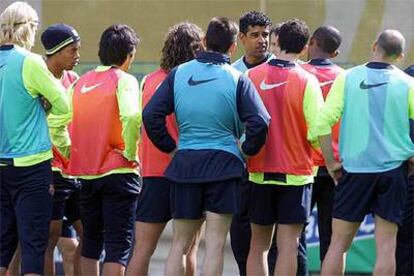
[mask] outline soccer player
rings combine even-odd
[[[249,179],[252,183],[251,203],[249,211],[252,231],[252,235],[247,265],[247,275],[267,275],[267,256],[275,226],[277,226],[276,237],[278,253],[275,271],[275,275],[295,275],[297,271],[298,242],[309,213],[311,184],[313,180],[312,168],[311,143],[317,142],[314,133],[317,113],[323,101],[322,94],[316,78],[307,72],[297,64],[298,57],[305,50],[309,36],[309,30],[304,22],[294,19],[286,22],[281,26],[278,38],[280,52],[277,58],[252,69],[247,72],[248,77],[252,80],[272,118],[269,128],[269,134],[265,145],[257,156],[248,159]]]
[[[138,203],[135,228],[135,242],[133,255],[128,265],[127,271],[127,275],[147,275],[151,256],[155,250],[159,239],[167,223],[171,219],[170,196],[170,188],[173,185],[171,181],[164,177],[164,172],[172,158],[169,155],[160,151],[151,143],[143,127],[141,142],[139,146],[139,159],[141,162],[141,175],[143,178],[143,188],[138,199]],[[160,66],[161,68],[145,76],[141,84],[142,90],[142,105],[144,108],[154,94],[159,85],[162,83],[172,69],[182,63],[186,62],[195,58],[197,53],[203,49],[202,40],[204,35],[201,29],[197,25],[187,22],[182,22],[173,26],[169,31],[164,42]],[[195,243],[186,255],[186,275],[195,275],[197,266],[196,261],[196,257],[199,239]],[[168,131],[176,142],[178,135],[175,120],[173,114],[166,118]]]
[[[137,170],[137,145],[141,120],[141,109],[139,103],[139,90],[138,83],[135,77],[127,73],[134,59],[139,40],[135,32],[127,25],[115,24],[107,28],[101,35],[98,54],[102,65],[80,77],[69,93],[73,95],[73,118],[71,128],[71,137],[70,160],[67,173],[81,179],[82,185],[80,200],[81,219],[84,227],[81,254],[81,270],[83,275],[99,275],[99,259],[104,248],[105,256],[103,268],[103,275],[122,275],[124,271],[131,250],[137,198],[140,188],[139,178]]]
[[[167,260],[165,275],[184,275],[183,257],[202,221],[205,212],[206,226],[205,234],[206,240],[206,253],[203,268],[204,275],[221,275],[223,268],[223,251],[233,214],[239,211],[239,189],[244,170],[243,154],[250,155],[256,154],[265,141],[269,116],[250,81],[229,65],[229,57],[236,50],[237,24],[223,17],[215,17],[209,23],[205,38],[206,51],[199,54],[197,59],[180,65],[171,71],[144,109],[143,116],[144,125],[149,138],[161,151],[172,154],[173,158],[166,170],[165,176],[173,182],[171,194],[173,217],[173,243]],[[175,111],[179,135],[178,146],[167,130],[165,123],[165,117]],[[240,121],[246,124],[246,139],[240,146],[238,140],[241,136],[243,128]]]
[[[43,95],[51,106],[50,113],[63,115],[70,112],[69,100],[63,87],[55,77],[51,74],[41,56],[33,54],[29,51],[34,44],[38,21],[38,16],[35,10],[25,2],[14,2],[3,11],[0,16],[0,97],[0,249],[0,275],[5,275],[19,240],[21,247],[21,274],[43,275],[45,251],[47,244],[52,208],[52,173],[50,163],[52,156],[52,146],[49,135],[45,112],[39,99]]]
[[[75,211],[65,215],[73,222],[80,236],[82,232],[79,211],[79,202],[68,201],[69,197],[79,198],[73,193],[80,193],[80,183],[74,179],[70,179],[66,177],[62,176],[61,172],[68,161],[61,153],[59,153],[57,148],[53,148],[54,156],[52,164],[54,189],[53,202],[52,220],[50,225],[48,246],[46,251],[45,266],[45,275],[55,275],[54,250],[62,232],[62,220],[65,214],[65,209],[66,202],[74,202],[73,207]],[[79,63],[80,36],[74,28],[65,24],[56,24],[48,27],[41,35],[41,41],[46,51],[46,63],[49,70],[53,74],[56,79],[60,80],[62,84],[66,89],[79,78],[77,74],[71,70]],[[76,266],[78,274],[79,272],[79,259],[80,255],[78,254]]]
[[[239,31],[238,38],[243,47],[244,55],[232,64],[233,67],[243,73],[249,69],[261,64],[265,62],[273,56],[268,51],[270,26],[272,25],[270,18],[264,13],[256,11],[250,11],[241,15],[239,22]],[[238,266],[240,275],[246,275],[246,263],[249,250],[251,233],[250,224],[248,214],[248,209],[250,194],[250,185],[246,176],[241,185],[241,209],[239,213],[234,215],[230,230],[230,235],[232,251]],[[274,263],[270,263],[270,267],[274,267]],[[272,253],[275,251],[273,247]]]
[[[342,40],[340,33],[334,26],[320,26],[311,36],[308,48],[308,56],[309,62],[302,65],[303,68],[317,77],[322,91],[325,100],[334,80],[343,70],[332,62],[331,59],[336,57],[339,53],[338,49]],[[322,263],[329,246],[332,232],[331,223],[332,225],[332,213],[334,193],[334,189],[335,185],[326,168],[322,154],[320,150],[313,151],[313,161],[315,166],[318,166],[317,174],[312,189],[312,194],[311,211],[317,203],[318,213],[318,226],[320,245],[320,259]],[[339,160],[338,149],[339,122],[333,128],[333,149],[336,160]]]
[[[328,171],[335,181],[340,181],[335,188],[331,243],[322,266],[322,275],[339,275],[343,273],[344,265],[344,255],[348,250],[363,218],[369,211],[375,215],[375,236],[377,257],[373,275],[395,275],[395,254],[398,225],[401,221],[408,180],[408,173],[412,171],[414,160],[414,145],[410,138],[410,120],[414,120],[414,83],[411,78],[392,64],[403,57],[405,39],[398,30],[385,30],[378,37],[372,46],[373,56],[370,62],[350,69],[339,75],[333,84],[325,105],[318,117],[318,135]],[[331,135],[332,127],[341,118],[340,139],[339,137],[341,164],[334,158]]]
[[[252,11],[242,14],[239,20],[239,26],[240,30],[238,36],[239,40],[243,46],[244,50],[244,55],[232,64],[232,66],[241,72],[245,72],[245,71],[269,60],[272,55],[268,52],[269,36],[269,29],[272,24],[270,18],[264,13],[257,11]]]
[[[396,275],[414,275],[414,208],[414,177],[412,174],[409,178],[407,195],[406,204],[405,202],[403,217],[401,225],[399,227],[397,235],[396,256]],[[414,65],[412,65],[404,70],[410,76],[414,77]],[[413,127],[409,130],[411,131],[410,135],[412,140],[414,139]]]

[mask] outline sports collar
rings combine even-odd
[[[391,69],[394,67],[391,64],[382,62],[368,62],[365,66],[372,69]]]
[[[269,53],[268,52],[260,62],[255,64],[251,64],[246,61],[246,57],[244,56],[243,55],[242,60],[245,66],[249,69],[253,68],[263,63],[264,63],[270,58],[271,54]]]
[[[14,48],[14,45],[10,44],[5,44],[7,45],[1,45],[0,47],[0,51],[10,50]]]
[[[275,59],[270,60],[268,63],[269,65],[281,67],[294,67],[297,65],[293,62],[287,61],[288,60],[283,60],[275,58]]]
[[[329,59],[317,58],[315,59],[313,59],[308,62],[310,65],[319,66],[330,66],[335,64]]]
[[[220,53],[216,52],[206,51],[201,51],[197,56],[197,61],[204,63],[221,64],[230,64],[230,58],[225,54]]]

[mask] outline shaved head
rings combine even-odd
[[[383,51],[384,55],[384,57],[398,57],[403,53],[405,46],[405,39],[403,35],[397,30],[393,30],[389,29],[384,31],[378,36],[378,37],[376,41],[377,46]]]
[[[316,29],[312,36],[312,37],[316,42],[319,48],[324,52],[328,54],[332,54],[336,52],[339,47],[342,41],[342,38],[340,33],[339,30],[332,26],[326,25],[320,27]]]

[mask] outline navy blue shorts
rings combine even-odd
[[[221,214],[235,214],[239,212],[241,197],[240,187],[241,183],[241,178],[235,178],[217,182],[201,183],[172,183],[170,197],[171,203],[172,217],[175,219],[199,219],[203,217],[205,211]]]
[[[382,218],[393,223],[400,224],[402,220],[402,215],[407,192],[408,178],[408,173],[407,166],[405,163],[397,168],[389,171],[378,173],[349,173],[344,170],[343,175],[335,189],[334,205],[332,217],[351,222],[362,222],[366,214],[371,213],[378,215]]]
[[[140,189],[139,177],[131,173],[129,174],[114,174],[91,180],[81,180],[82,185],[80,199],[80,205],[81,219],[83,226],[83,233],[82,256],[89,258],[99,260],[103,249],[105,249],[105,257],[104,262],[112,262],[121,264],[126,266],[132,245],[137,199]]]
[[[80,199],[81,185],[79,185],[79,189],[76,190],[71,193],[69,197],[65,202],[64,217],[68,222],[68,223],[72,224],[77,221],[80,220]],[[77,180],[78,184],[79,183],[81,181]]]
[[[164,177],[143,177],[143,186],[140,195],[138,196],[138,200],[136,217],[136,221],[146,222],[151,223],[167,223],[171,219],[170,192],[170,188],[172,185],[171,181]]]
[[[252,223],[260,225],[285,224],[305,224],[310,214],[311,192],[311,184],[300,186],[287,186],[267,184],[257,184],[252,182],[250,206],[249,212],[251,224]]]
[[[49,235],[49,228],[52,211],[52,196],[49,189],[52,183],[52,174],[50,161],[46,161],[29,167],[0,166],[0,267],[8,267],[16,249],[18,240],[20,241],[21,251],[21,273],[24,274],[30,273],[43,274],[44,257]]]
[[[72,201],[68,204],[72,204],[70,212],[75,212],[75,214],[71,215],[72,223],[74,219],[76,220],[79,219],[79,210],[75,210],[73,208],[79,209],[79,203],[74,204],[74,198],[71,199],[72,195],[75,194],[74,197],[79,198],[80,187],[80,183],[78,180],[65,178],[58,172],[53,172],[54,195],[53,198],[53,207],[52,220],[61,220],[65,214],[66,204],[70,199]],[[73,216],[77,216],[78,217],[73,219]]]

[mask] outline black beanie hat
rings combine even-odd
[[[55,24],[50,26],[42,33],[41,37],[41,41],[46,51],[46,55],[52,55],[56,53],[68,45],[75,42],[80,41],[80,37],[76,30],[72,27],[68,25],[59,23],[60,24]]]

